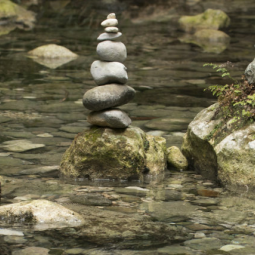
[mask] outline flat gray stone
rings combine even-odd
[[[106,127],[117,128],[124,128],[128,127],[131,123],[131,120],[128,115],[124,112],[118,109],[112,109],[108,110],[105,110],[97,112],[91,112],[88,117],[88,122],[94,125]]]
[[[126,73],[127,68],[122,64],[118,62],[109,62],[101,61],[97,60],[92,63],[91,68],[91,74],[93,78],[97,85],[102,85],[111,83],[115,83],[124,84],[126,83],[128,79],[127,72]]]
[[[119,32],[119,29],[116,27],[106,27],[104,31],[108,33],[115,33]]]
[[[0,231],[0,235],[9,236],[24,236],[23,232],[14,230],[1,228]]]
[[[86,193],[88,194],[83,194],[79,195],[75,194],[70,196],[71,201],[75,203],[84,204],[82,205],[99,206],[108,206],[112,204],[111,200],[108,199],[103,196],[104,195],[93,193]]]
[[[99,86],[87,91],[84,95],[83,98],[83,105],[88,109],[94,111],[98,111],[114,107],[128,103],[128,102],[134,98],[135,94],[135,90],[132,88],[128,86],[124,85],[113,84],[109,84],[104,86]]]
[[[21,250],[17,250],[12,253],[12,255],[36,255],[34,254],[39,255],[45,255],[49,254],[49,252],[50,250],[45,248],[37,247],[28,247],[26,248]]]
[[[127,53],[126,46],[121,42],[117,42],[106,40],[108,41],[104,41],[98,44],[97,49],[97,53],[102,61],[109,61],[124,62],[127,57]]]
[[[118,20],[117,19],[113,19],[112,18],[104,20],[101,24],[103,27],[108,27],[117,26],[118,24]]]
[[[115,32],[108,32],[100,34],[100,36],[96,39],[99,41],[109,40],[113,40],[118,38],[122,36],[122,33],[117,31],[117,33]]]
[[[33,168],[26,170],[21,171],[20,174],[26,175],[35,174],[40,174],[49,173],[55,171],[57,171],[59,169],[59,165],[54,165],[56,166],[45,166]]]
[[[200,250],[204,251],[207,250],[218,249],[223,246],[221,241],[219,239],[215,238],[205,238],[201,239],[195,239],[189,240],[184,242],[184,245],[196,250]]]

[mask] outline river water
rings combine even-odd
[[[88,112],[82,105],[81,99],[84,93],[95,86],[89,71],[91,63],[96,59],[96,38],[103,31],[99,25],[108,13],[116,10],[110,4],[107,10],[98,9],[97,5],[91,7],[84,17],[81,10],[74,8],[61,8],[57,5],[50,6],[46,4],[39,8],[34,8],[38,13],[35,28],[29,31],[17,29],[1,37],[0,48],[0,144],[0,173],[5,179],[2,189],[2,205],[34,199],[45,199],[56,202],[76,211],[89,210],[94,212],[94,220],[106,233],[113,225],[116,229],[116,238],[99,240],[95,238],[87,239],[78,238],[73,229],[50,231],[39,231],[25,225],[8,225],[1,223],[2,229],[14,229],[23,232],[23,237],[0,235],[0,254],[24,254],[20,250],[30,247],[39,247],[48,249],[51,254],[191,254],[255,254],[255,233],[254,200],[246,198],[245,193],[230,194],[222,188],[191,171],[181,172],[169,169],[163,181],[148,183],[137,182],[131,183],[80,182],[66,183],[58,179],[58,168],[63,154],[77,133],[90,127],[85,118]],[[188,124],[198,112],[216,101],[208,91],[203,90],[212,84],[224,84],[220,76],[208,67],[203,67],[204,63],[224,63],[230,60],[234,65],[231,71],[234,78],[239,78],[247,66],[254,58],[255,27],[254,4],[250,1],[202,1],[199,10],[211,7],[225,10],[231,18],[231,25],[225,32],[232,38],[229,47],[220,54],[204,52],[200,47],[190,44],[181,43],[178,38],[184,35],[173,22],[157,22],[133,24],[129,18],[121,20],[122,12],[118,9],[122,42],[127,46],[128,57],[125,63],[128,69],[129,85],[136,89],[137,93],[133,101],[121,107],[132,117],[132,124],[151,134],[165,137],[168,146],[176,145],[180,148]],[[129,217],[132,225],[132,219],[142,215],[148,217],[154,222],[175,226],[186,227],[190,232],[189,241],[177,240],[173,242],[161,241],[155,242],[152,237],[137,237],[134,233],[128,243],[121,234],[120,218]],[[80,55],[78,59],[62,65],[54,62],[38,63],[27,57],[27,52],[39,46],[51,43],[55,43],[66,47]],[[95,194],[94,203],[74,200],[74,195],[87,196],[91,193]],[[182,8],[182,14],[196,13],[196,8]],[[106,226],[102,226],[102,211],[108,220]],[[16,145],[16,149],[10,149],[12,144]]]

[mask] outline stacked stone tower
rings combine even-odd
[[[117,128],[126,128],[131,124],[131,120],[125,112],[115,107],[124,105],[134,98],[135,94],[135,90],[125,84],[128,82],[127,69],[123,64],[127,56],[126,46],[121,42],[115,40],[122,36],[122,34],[117,27],[118,21],[114,13],[110,13],[107,17],[107,19],[100,24],[105,28],[103,33],[96,39],[100,41],[97,47],[97,53],[100,59],[93,62],[91,66],[91,74],[95,82],[98,86],[86,92],[83,97],[83,105],[88,109],[92,111],[89,115],[87,119],[90,124],[104,127]]]

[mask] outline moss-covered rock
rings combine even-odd
[[[243,187],[250,190],[255,189],[255,123],[250,123],[236,130],[234,125],[227,125],[219,115],[215,115],[218,108],[218,103],[201,111],[190,124],[186,133],[182,147],[183,154],[187,157],[189,164],[193,166],[197,172],[203,175],[204,177],[212,180],[221,182],[225,187],[232,190],[238,187]]]
[[[193,32],[197,30],[204,29],[213,29],[217,30],[219,29],[228,27],[230,23],[230,19],[227,14],[220,10],[207,9],[204,13],[193,16],[184,16],[179,19],[179,24],[181,28],[185,31],[189,32]]]
[[[134,127],[130,127],[126,129],[116,129],[93,127],[91,129],[80,133],[76,136],[72,144],[63,156],[60,169],[62,176],[71,178],[82,177],[93,179],[128,179],[132,178],[139,179],[143,173],[154,175],[164,171],[166,167],[165,146],[165,138],[155,138],[148,135],[138,128]]]
[[[35,20],[35,15],[33,12],[29,11],[18,5],[9,0],[0,0],[0,19],[2,19],[6,21],[4,22],[10,23],[14,23],[20,28],[26,29],[30,29],[33,28]]]
[[[167,161],[169,164],[169,165],[173,166],[178,169],[181,170],[186,170],[188,166],[188,162],[187,160],[178,147],[174,146],[170,146],[172,147],[167,148]]]
[[[230,37],[225,33],[224,32],[212,29],[202,29],[195,32],[195,33],[191,35],[187,34],[184,36],[179,38],[180,42],[191,43],[197,45],[202,48],[205,52],[214,53],[218,54],[224,51],[229,45],[230,41]]]

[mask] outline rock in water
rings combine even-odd
[[[98,61],[99,60],[92,62],[91,69],[91,74],[97,85],[102,85],[112,83],[117,83],[124,84],[127,82],[128,78],[126,70],[127,68],[122,64],[118,62],[110,62]]]
[[[135,90],[132,88],[126,85],[110,84],[108,84],[103,86],[99,86],[89,90],[84,94],[83,99],[83,105],[88,109],[94,111],[98,111],[109,108],[119,106],[125,104],[135,97]]]
[[[140,129],[135,127],[129,127],[125,129],[116,129],[91,127],[91,129],[78,134],[70,147],[65,153],[62,159],[60,169],[62,175],[66,177],[83,177],[93,179],[139,179],[143,174],[143,172],[154,176],[160,173],[163,173],[166,167],[166,142],[164,138],[158,137],[153,137],[148,135]],[[153,153],[153,157],[149,156]]]
[[[107,40],[108,41],[104,41],[98,44],[97,49],[97,53],[101,60],[106,61],[110,61],[115,62],[113,61],[120,62],[124,62],[127,57],[127,53],[125,45],[121,42],[115,42]]]
[[[245,76],[249,84],[255,84],[255,58],[247,67],[245,71]]]
[[[99,41],[110,40],[114,40],[122,36],[122,33],[117,31],[119,33],[108,32],[100,34],[100,36],[96,39]]]
[[[91,112],[88,116],[87,120],[90,124],[99,126],[115,128],[124,128],[128,127],[131,123],[131,119],[129,117],[125,112],[118,109],[112,109],[108,110],[105,110],[97,112]]]
[[[71,58],[73,59],[78,57],[78,55],[72,52],[68,49],[62,46],[61,46],[54,44],[48,44],[50,45],[46,45],[38,47],[33,50],[28,52],[29,55],[41,58],[48,58],[52,59],[57,58]]]

